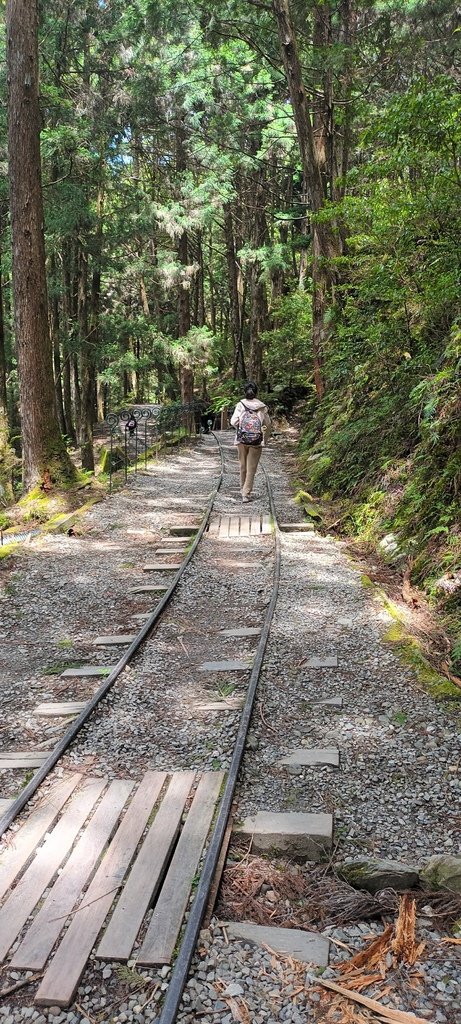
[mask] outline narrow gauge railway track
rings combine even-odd
[[[174,1021],[179,1005],[199,933],[229,816],[251,716],[254,698],[277,596],[277,590],[280,571],[280,548],[278,530],[275,520],[275,511],[268,477],[264,470],[270,508],[275,530],[275,552],[273,582],[271,587],[265,616],[259,628],[246,630],[250,634],[259,633],[259,640],[244,698],[243,708],[239,723],[227,773],[219,800],[217,791],[225,774],[206,772],[202,775],[202,789],[205,776],[215,775],[214,790],[214,799],[208,793],[208,810],[217,804],[213,828],[208,841],[207,850],[194,899],[192,903],[161,1016],[162,1024]],[[217,438],[221,462],[220,473],[215,480],[211,495],[204,511],[202,521],[190,548],[175,575],[172,582],[123,655],[83,710],[79,714],[65,734],[47,758],[20,795],[8,809],[0,821],[0,830],[2,834],[17,817],[45,779],[66,753],[88,723],[96,710],[102,703],[126,668],[160,623],[173,596],[178,590],[179,585],[184,582],[185,573],[205,534],[216,538],[228,532],[230,543],[239,541],[239,527],[243,535],[250,536],[251,526],[251,517],[240,517],[240,515],[226,515],[225,498],[220,497],[221,510],[212,520],[212,516],[223,481],[226,476],[225,453],[227,446],[222,446]],[[65,1006],[71,1001],[85,965],[87,956],[80,972],[67,988],[67,995],[59,996],[60,986],[59,977],[57,986],[52,982],[48,989],[53,995],[47,994],[46,975],[44,991],[42,985],[37,996],[37,1002],[42,1005],[52,1003]],[[95,891],[94,902],[107,903],[107,909],[103,919],[107,918],[115,900],[115,892],[120,893],[121,885],[116,874],[110,877],[118,880],[112,890],[101,892],[101,887],[95,889],[90,885],[83,899],[83,919],[93,900],[88,898]],[[253,523],[259,523],[259,531],[265,533],[271,532],[267,522],[268,516],[261,517],[259,513],[253,519]],[[26,968],[28,963],[27,957],[21,961],[21,955],[14,952],[13,965]],[[61,915],[64,927],[67,916],[72,921],[72,916],[80,913],[78,907]],[[14,919],[14,914],[10,914],[7,898],[3,908],[3,919]],[[160,790],[165,780],[165,773],[157,773],[155,784]],[[134,848],[129,856],[125,851],[125,858],[130,857],[124,867],[128,878],[128,866],[133,864]],[[122,808],[126,800],[127,792],[123,788],[118,798]],[[136,816],[133,806],[142,788],[146,783],[146,777],[132,802],[130,810]],[[27,868],[19,885],[24,883],[27,891]],[[99,798],[102,787],[96,784],[96,802]],[[7,950],[11,945],[11,933],[6,942]],[[39,842],[35,860],[40,858]],[[209,829],[207,826],[202,843],[202,847]],[[237,511],[235,505],[229,509],[230,513]],[[258,564],[249,562],[248,567],[253,568]],[[67,938],[72,931],[71,926],[65,934]],[[99,955],[103,958],[104,941]],[[20,926],[17,933],[22,936],[23,930]],[[0,931],[2,923],[2,911],[0,911]],[[112,953],[107,959],[117,959]],[[211,672],[216,663],[210,663]],[[129,812],[125,811],[125,818],[129,818]],[[62,930],[55,927],[52,933]],[[25,860],[26,865],[30,862],[30,857]],[[12,908],[14,912],[14,889]],[[203,799],[207,804],[207,794]],[[95,939],[101,927],[98,927]],[[34,966],[33,957],[30,963]],[[167,854],[171,856],[171,848]],[[93,946],[92,942],[88,954]],[[254,533],[252,539],[256,539]],[[196,794],[200,788],[200,782]],[[56,917],[50,920],[56,921]]]

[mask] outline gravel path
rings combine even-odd
[[[317,534],[282,534],[282,581],[239,790],[239,817],[261,809],[335,812],[336,860],[371,854],[421,866],[432,853],[460,853],[460,725],[457,706],[437,704],[423,692],[412,672],[401,664],[385,639],[390,617],[362,586],[360,576],[337,541]],[[204,438],[197,447],[174,454],[87,514],[78,537],[42,535],[2,568],[2,736],[4,749],[53,745],[64,723],[44,723],[32,714],[39,700],[86,699],[95,688],[86,680],[64,685],[58,674],[68,663],[114,664],[114,650],[92,646],[96,633],[129,632],[152,607],[147,595],[133,595],[142,564],[152,561],[152,543],[166,536],[167,526],[195,522],[191,504],[204,507],[220,465],[213,439]],[[224,703],[244,692],[247,673],[216,675],[197,671],[201,662],[222,657],[222,626],[258,625],[269,599],[272,574],[272,538],[218,542],[208,538],[194,558],[162,624],[117,683],[107,701],[70,750],[63,768],[92,764],[96,755],[100,774],[138,778],[148,766],[164,769],[228,767],[239,712]],[[230,1024],[234,1019],[267,1024],[323,1019],[329,1005],[320,989],[303,989],[307,972],[252,945],[230,942],[216,917],[204,933],[179,1016],[181,1023]],[[155,1021],[169,970],[137,972],[134,961],[126,969],[91,959],[71,1012],[35,1009],[27,987],[0,1005],[0,1016],[9,1024],[25,1020],[63,1024]],[[418,920],[418,936],[427,946],[416,966],[418,978],[402,967],[392,973],[391,991],[381,1001],[441,1024],[461,1023],[461,948],[440,943],[443,936],[431,922],[430,910]],[[288,477],[293,457],[281,441],[263,455],[272,481],[279,520],[296,522],[300,518]],[[325,929],[333,938],[331,965],[322,977],[336,977],[335,963],[349,955],[338,942],[355,951],[365,946],[365,936],[381,932],[383,923],[360,921]],[[279,758],[301,746],[339,747],[340,769],[279,766]],[[234,452],[226,450],[226,482],[216,501],[216,511],[240,512]],[[226,657],[241,658],[252,655],[255,641],[227,639]],[[250,513],[270,511],[262,475],[259,471]],[[337,657],[337,668],[310,668],[306,663],[313,655]],[[15,793],[19,779],[3,771],[0,797]],[[314,699],[342,696],[342,709],[313,705]],[[199,710],[208,700],[222,699],[223,710],[216,714]],[[5,971],[2,987],[15,983],[14,972]],[[370,986],[366,993],[381,999],[382,988]],[[150,572],[149,583],[163,582],[163,577]],[[262,559],[257,571],[250,563]]]

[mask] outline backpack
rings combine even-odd
[[[257,446],[261,445],[263,438],[262,424],[257,410],[250,410],[242,401],[245,411],[241,417],[239,423],[237,430],[237,442],[250,446]]]

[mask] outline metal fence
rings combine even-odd
[[[109,490],[111,491],[114,472],[123,471],[126,482],[129,467],[133,466],[136,474],[140,462],[146,467],[149,453],[157,455],[161,446],[172,440],[179,444],[191,436],[208,431],[213,423],[213,414],[208,412],[207,405],[201,401],[188,404],[173,403],[165,406],[136,406],[117,412],[109,413],[106,418],[110,433],[110,445],[108,454],[109,472]]]

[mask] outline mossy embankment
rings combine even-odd
[[[299,488],[317,500],[327,527],[362,544],[365,550],[376,552],[382,560],[421,592],[438,615],[451,641],[450,671],[461,676],[461,412],[453,365],[430,382],[417,383],[407,366],[397,375],[395,388],[374,393],[368,384],[365,395],[356,394],[351,386],[345,389],[333,388],[317,407],[307,409],[299,449]],[[425,403],[421,409],[421,395]]]

